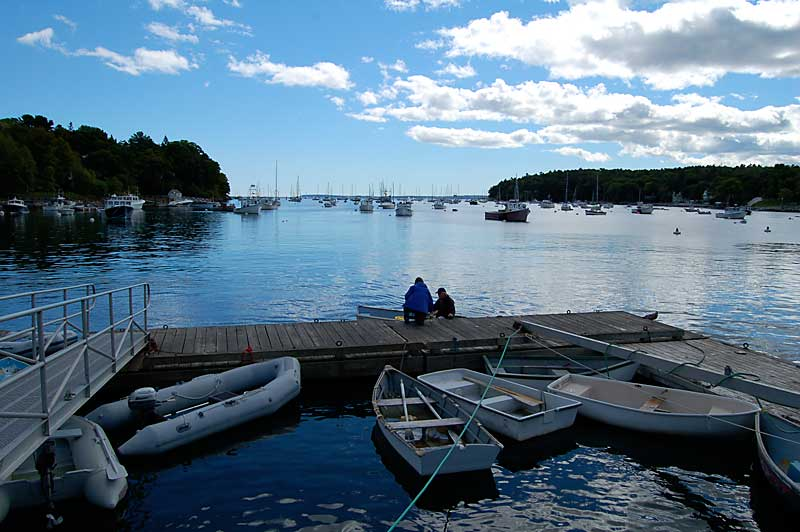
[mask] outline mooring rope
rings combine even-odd
[[[460,442],[464,436],[480,408],[486,395],[491,388],[496,375],[502,364],[505,355],[509,346],[511,339],[517,334],[518,330],[514,330],[514,332],[508,336],[504,347],[497,365],[491,375],[489,381],[478,402],[458,437],[450,447],[448,451],[437,466],[429,478],[417,494],[393,523],[387,532],[392,532],[405,517],[409,511],[413,508],[424,493],[428,488]]]

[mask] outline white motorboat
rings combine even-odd
[[[78,416],[73,416],[64,423],[37,452],[32,455],[6,480],[0,480],[0,523],[11,509],[35,507],[46,504],[49,498],[54,502],[71,499],[84,498],[91,504],[107,509],[114,509],[127,493],[127,471],[119,462],[113,448],[101,427],[94,423]],[[37,469],[37,458],[43,463],[47,457],[54,461],[50,473],[51,479],[43,479]]]
[[[759,462],[762,470],[768,482],[790,507],[797,508],[800,504],[800,426],[779,417],[762,411],[756,418],[756,436]]]
[[[105,200],[104,207],[104,211],[107,216],[112,218],[125,217],[129,216],[135,211],[141,210],[145,200],[140,199],[137,195],[130,194],[119,196],[114,194]]]
[[[173,208],[187,208],[191,207],[194,202],[192,199],[182,197],[178,199],[173,200],[168,203],[168,207]]]
[[[724,219],[728,219],[743,220],[747,213],[746,207],[736,207],[729,207],[725,208],[723,212],[714,214],[716,218]]]
[[[440,210],[444,210],[447,208],[446,207],[445,203],[441,200],[436,200],[433,205],[433,209]]]
[[[573,209],[572,205],[570,203],[564,202],[562,204],[561,202],[560,210],[565,211],[572,211]]]
[[[489,430],[518,441],[522,441],[556,431],[571,426],[574,422],[581,402],[538,390],[499,378],[495,378],[481,405],[476,417]],[[491,377],[487,375],[466,369],[452,369],[421,375],[418,380],[451,397],[463,409],[470,412],[476,407]]]
[[[555,206],[553,202],[549,200],[541,200],[539,203],[540,208],[545,209],[554,209]]]
[[[241,200],[240,206],[234,209],[234,213],[246,215],[253,214],[257,215],[260,214],[261,208],[261,203],[258,195],[258,191],[255,185],[251,184],[249,189],[248,198]]]
[[[649,214],[647,215],[653,214],[654,206],[650,204],[639,203],[630,211],[635,214]]]
[[[413,212],[412,207],[412,203],[408,201],[402,201],[397,204],[396,212],[395,215],[399,217],[408,217],[412,216]]]
[[[364,198],[366,199],[362,199],[359,205],[359,211],[362,212],[373,212],[374,210],[373,200],[370,198]]]
[[[24,201],[15,197],[5,202],[4,207],[4,212],[11,214],[28,214],[29,210]]]
[[[603,423],[627,429],[652,433],[691,436],[715,437],[743,435],[753,429],[756,414],[760,409],[757,405],[740,400],[716,395],[613,380],[597,377],[571,374],[563,376],[548,386],[547,391],[582,402],[579,414]]]
[[[585,209],[585,215],[589,216],[598,215],[606,215],[607,213],[603,210],[599,204],[594,204],[589,206],[589,208]]]
[[[459,435],[471,413],[460,408],[452,399],[390,366],[385,366],[373,389],[372,402],[378,428],[393,449],[421,476],[430,476],[442,461],[454,443],[456,447],[441,468],[441,474],[490,469],[503,446],[476,421],[472,421],[460,440]]]
[[[396,204],[389,198],[388,197],[384,197],[379,203],[379,207],[382,209],[394,209],[396,208]]]
[[[497,375],[505,380],[544,391],[550,383],[562,376],[571,373],[583,375],[597,375],[623,381],[629,381],[633,379],[639,367],[638,363],[618,357],[610,356],[605,357],[598,355],[570,355],[569,357],[537,356],[505,356],[501,368],[497,371]],[[487,373],[494,373],[499,359],[499,355],[489,356],[484,355],[484,364]]]
[[[146,426],[118,448],[121,455],[150,455],[163,453],[264,416],[271,415],[299,395],[301,387],[300,363],[294,357],[283,357],[235,369],[249,370],[250,375],[258,372],[262,383],[261,387],[241,392],[215,392],[216,384],[222,375],[216,376],[217,382],[205,380],[206,392],[197,408],[174,410],[174,414],[161,422]],[[197,401],[198,395],[192,395],[187,386],[191,381],[172,390],[176,400]],[[143,393],[145,403],[157,408],[154,398],[158,396],[148,390]],[[240,371],[238,377],[243,380],[248,378],[242,376]],[[261,367],[253,369],[257,365]]]

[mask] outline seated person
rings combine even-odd
[[[438,298],[433,307],[433,315],[438,318],[452,319],[455,315],[455,305],[453,299],[449,296],[444,288],[439,288],[437,291]]]
[[[408,323],[412,317],[417,325],[423,325],[426,317],[433,309],[433,300],[428,288],[424,283],[422,277],[417,277],[414,284],[408,290],[405,296],[404,308],[404,321]]]

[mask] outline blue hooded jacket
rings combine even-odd
[[[433,300],[428,288],[423,282],[418,282],[409,288],[405,295],[405,300],[404,307],[413,311],[427,313],[431,312],[433,308]]]

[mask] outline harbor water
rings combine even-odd
[[[106,223],[98,214],[8,216],[0,220],[0,279],[4,294],[92,281],[100,289],[147,281],[152,287],[151,327],[353,319],[357,304],[400,307],[405,290],[418,274],[434,289],[443,285],[456,300],[458,314],[474,316],[597,310],[659,311],[661,320],[790,359],[800,359],[800,215],[756,212],[742,224],[676,209],[658,210],[652,215],[636,215],[618,205],[605,217],[533,207],[527,225],[484,221],[483,212],[493,206],[452,205],[445,211],[433,210],[430,203],[415,203],[412,218],[396,218],[392,211],[358,212],[349,202],[330,209],[310,199],[255,216],[167,209],[142,212],[126,223]],[[307,387],[297,402],[280,413],[158,459],[125,462],[130,474],[130,495],[114,513],[79,505],[62,505],[66,529],[84,528],[88,516],[99,530],[386,530],[421,486],[373,432],[374,419],[369,401],[372,381]],[[401,530],[796,530],[755,468],[753,442],[700,442],[639,435],[580,420],[574,428],[523,444],[507,444],[492,472],[437,481],[401,525]],[[12,515],[1,527],[30,527],[29,516]]]

